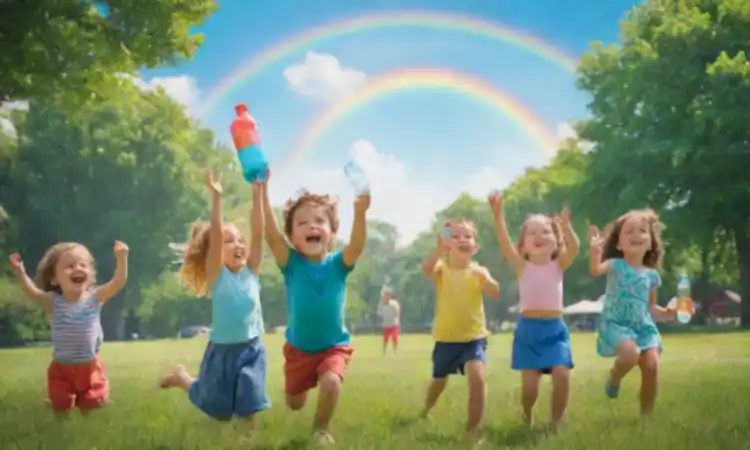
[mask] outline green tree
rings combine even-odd
[[[743,327],[750,327],[750,204],[750,191],[745,181],[750,160],[750,138],[747,125],[750,121],[750,67],[745,54],[750,36],[750,3],[732,0],[664,0],[636,6],[622,23],[622,45],[605,47],[595,43],[582,59],[579,85],[593,97],[589,109],[592,117],[581,126],[581,137],[596,144],[588,173],[591,202],[599,204],[616,204],[621,210],[648,205],[666,211],[680,212],[681,226],[700,228],[703,236],[713,236],[719,231],[734,241],[743,307]]]
[[[66,104],[79,106],[95,98],[112,93],[101,87],[112,79],[113,74],[123,73],[132,74],[143,68],[150,68],[191,58],[203,39],[202,35],[191,33],[192,28],[201,24],[218,7],[213,0],[115,0],[101,1],[83,0],[64,2],[53,0],[43,0],[31,2],[1,2],[0,7],[0,101],[37,99],[47,101],[53,98],[65,98]]]
[[[125,79],[116,85],[112,85],[106,100],[87,104],[72,115],[53,103],[32,102],[25,120],[16,124],[20,140],[4,173],[0,174],[0,197],[17,223],[16,248],[22,252],[31,269],[46,248],[56,242],[70,240],[82,242],[91,249],[97,260],[100,280],[109,277],[113,269],[112,244],[115,239],[126,241],[131,247],[130,278],[124,293],[109,302],[103,313],[103,324],[107,338],[122,337],[124,309],[134,310],[139,299],[140,287],[155,281],[175,257],[167,244],[185,240],[187,225],[207,209],[198,168],[219,164],[223,154],[228,162],[231,154],[214,145],[212,132],[201,129],[184,114],[184,109],[162,93],[143,93]]]

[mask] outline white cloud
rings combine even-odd
[[[365,172],[371,185],[372,201],[368,217],[386,221],[397,226],[401,236],[401,244],[407,244],[430,225],[435,213],[449,205],[463,191],[479,197],[485,197],[492,188],[502,188],[507,182],[495,168],[486,166],[455,184],[414,182],[403,162],[391,154],[380,152],[369,141],[359,140],[353,144],[349,155],[358,162]],[[343,167],[313,167],[305,166],[290,172],[274,174],[271,184],[271,201],[278,206],[302,188],[315,192],[323,192],[339,196],[341,221],[340,238],[347,240],[351,229],[354,194],[343,171]]]
[[[570,123],[566,122],[562,122],[557,125],[556,133],[558,138],[561,142],[570,139],[579,139],[578,135],[576,131]],[[589,141],[579,140],[579,146],[584,153],[587,153],[593,150],[595,146],[595,144]]]
[[[162,88],[166,94],[173,98],[177,102],[185,106],[189,114],[195,115],[194,107],[197,107],[201,93],[196,80],[192,77],[185,75],[158,77],[154,77],[148,80],[127,75],[125,77],[131,79],[137,87],[145,91],[152,92],[158,88]]]
[[[286,68],[283,73],[289,88],[299,94],[329,101],[344,96],[360,87],[366,80],[366,74],[356,69],[344,67],[335,56],[328,54],[308,51],[304,61]]]

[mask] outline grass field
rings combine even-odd
[[[637,400],[639,377],[637,371],[626,379],[620,399],[613,401],[603,397],[603,383],[610,361],[595,356],[593,334],[575,334],[573,338],[576,366],[566,428],[552,436],[522,428],[518,410],[519,377],[509,369],[510,336],[506,335],[491,337],[488,361],[488,405],[485,422],[485,448],[577,450],[662,449],[750,449],[750,334],[706,334],[666,335],[661,378],[661,391],[654,417],[639,421]],[[283,407],[281,337],[271,335],[265,340],[270,355],[269,392],[275,406],[258,417],[256,433],[249,436],[242,421],[225,424],[211,421],[192,407],[182,390],[158,391],[155,379],[174,363],[185,363],[191,371],[198,368],[205,341],[197,340],[104,344],[102,354],[108,366],[113,404],[88,416],[75,413],[63,419],[55,418],[44,401],[46,368],[51,350],[44,348],[0,351],[0,450],[63,449],[88,450],[143,449],[306,449],[314,401],[302,413],[291,413]],[[454,377],[429,422],[415,422],[430,371],[431,342],[428,336],[405,335],[398,357],[381,357],[379,340],[372,335],[355,339],[356,350],[332,430],[340,449],[461,449],[466,407],[466,386],[463,377]],[[547,421],[549,389],[546,382],[537,412],[537,422]]]

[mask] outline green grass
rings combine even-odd
[[[596,357],[593,334],[573,335],[575,368],[566,428],[552,436],[525,430],[520,424],[518,411],[519,377],[509,369],[510,335],[495,336],[490,339],[487,376],[488,400],[485,423],[485,447],[568,450],[669,449],[750,449],[750,334],[666,335],[661,378],[661,391],[654,417],[639,421],[637,398],[639,376],[636,371],[626,379],[620,399],[612,402],[603,396],[603,380],[611,361]],[[63,449],[232,449],[237,448],[276,449],[304,449],[312,418],[315,396],[304,411],[294,414],[283,407],[281,337],[269,336],[266,340],[270,358],[269,393],[275,406],[259,415],[257,434],[249,439],[242,421],[225,424],[209,420],[193,407],[182,390],[160,391],[156,389],[156,378],[174,363],[184,363],[191,371],[198,368],[205,341],[197,340],[104,344],[102,353],[108,368],[114,404],[87,416],[75,413],[63,419],[55,418],[45,403],[45,372],[51,350],[42,348],[0,351],[0,450]],[[396,357],[382,358],[377,336],[356,337],[356,351],[332,427],[339,449],[397,449],[460,448],[466,414],[466,383],[464,377],[453,377],[430,422],[414,422],[430,372],[431,341],[428,336],[403,335],[402,352]],[[537,411],[537,422],[547,421],[549,387],[546,381]]]

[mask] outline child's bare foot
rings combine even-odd
[[[467,436],[470,446],[478,446],[482,444],[483,438],[481,428],[477,426],[477,427],[470,428],[467,432]]]
[[[335,444],[335,441],[330,433],[326,430],[316,430],[314,434],[314,439],[316,444],[323,446],[331,445]]]
[[[184,366],[180,365],[176,365],[168,374],[162,377],[159,381],[158,386],[162,389],[167,389],[177,387],[181,387],[184,385],[184,381],[188,376],[187,371]]]

